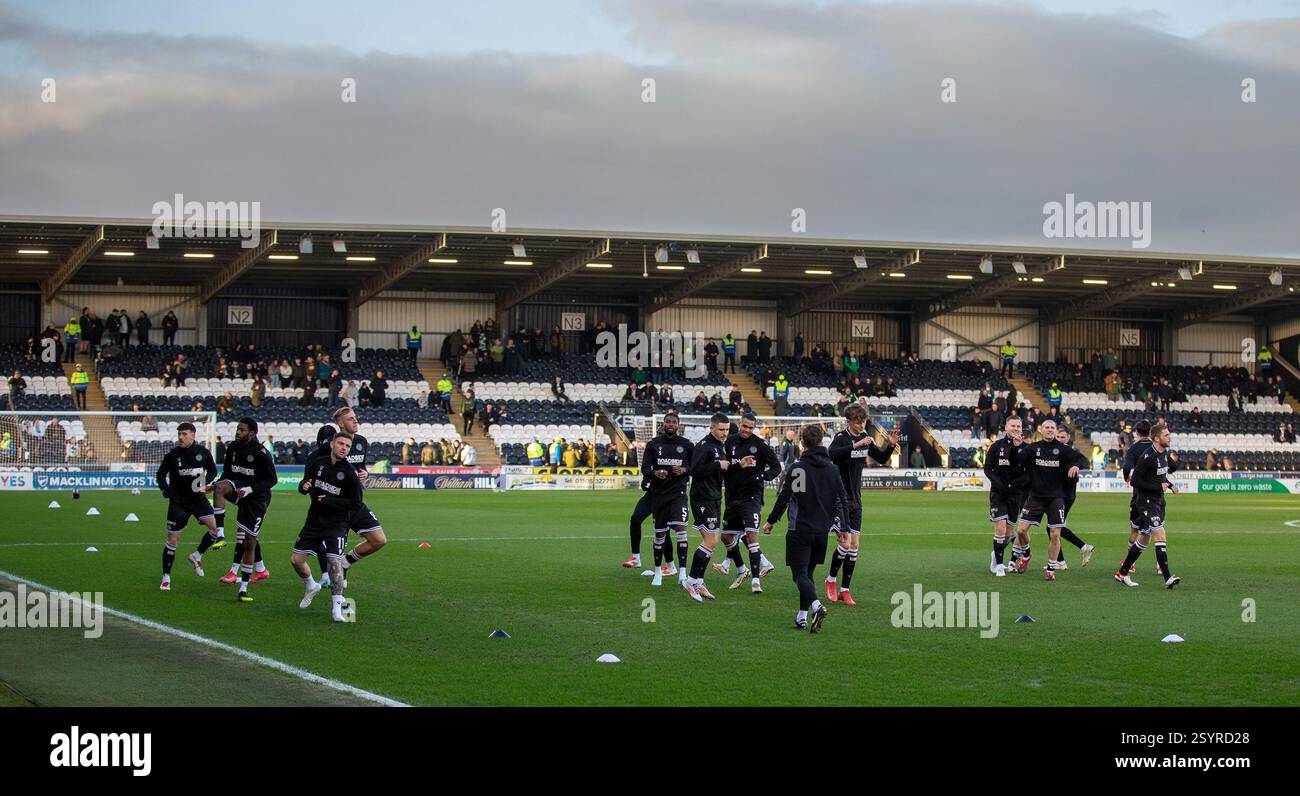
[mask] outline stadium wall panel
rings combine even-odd
[[[1056,328],[1057,361],[1089,363],[1094,350],[1104,353],[1108,347],[1114,347],[1121,365],[1162,365],[1163,345],[1163,322],[1154,320],[1131,320],[1119,318],[1080,318],[1062,321]],[[1139,333],[1139,345],[1135,347],[1121,347],[1120,342],[1121,329],[1137,329]]]
[[[260,347],[285,346],[301,346],[312,342],[336,347],[345,335],[347,313],[346,298],[294,296],[291,290],[288,295],[219,295],[207,304],[208,346],[232,346],[237,343],[254,343]],[[252,306],[253,322],[250,326],[229,323],[228,308],[232,306]]]
[[[0,343],[22,343],[28,334],[40,331],[43,327],[40,296],[38,287],[24,290],[0,290]]]
[[[1282,322],[1273,324],[1269,329],[1268,337],[1270,342],[1274,342],[1300,334],[1300,317],[1296,317]]]
[[[969,307],[942,315],[922,324],[920,355],[922,359],[943,359],[944,340],[954,336],[940,326],[977,343],[986,344],[992,351],[982,349],[968,350],[973,347],[956,338],[958,359],[964,361],[986,361],[997,365],[1000,357],[995,353],[1008,338],[1018,350],[1017,362],[1039,361],[1039,324],[1035,322],[1021,326],[1037,316],[1038,311],[1032,308],[992,307]]]
[[[831,305],[794,316],[792,328],[795,333],[802,333],[806,342],[806,354],[814,344],[825,343],[830,351],[834,352],[845,346],[862,355],[869,345],[880,357],[895,357],[904,349],[910,350],[908,315],[861,309],[854,309],[850,306]],[[853,331],[853,320],[873,320],[873,336],[869,338],[855,337]]]
[[[775,341],[779,333],[776,301],[738,301],[726,299],[701,299],[685,300],[651,315],[649,325],[651,329],[700,333],[720,340],[729,331],[738,339],[739,354],[744,354],[744,341],[751,330],[764,331]],[[774,353],[778,350],[774,344]]]
[[[65,287],[45,309],[47,320],[61,329],[71,315],[79,314],[82,307],[89,307],[103,320],[116,308],[126,309],[134,322],[140,310],[147,312],[153,325],[150,335],[151,344],[162,344],[161,320],[169,310],[176,314],[179,324],[176,340],[177,345],[196,345],[202,342],[199,337],[199,321],[202,308],[193,289],[161,286],[109,285],[72,284]],[[132,342],[136,337],[132,331]]]
[[[638,306],[636,302],[620,296],[596,297],[583,296],[580,300],[561,294],[540,294],[531,300],[512,308],[510,332],[522,325],[529,329],[538,328],[548,335],[553,326],[561,326],[563,313],[583,313],[588,328],[601,321],[605,321],[615,327],[622,323],[627,324],[629,331],[639,331],[638,318]],[[578,351],[579,332],[564,333],[565,351]]]
[[[412,324],[417,324],[423,335],[423,356],[438,357],[444,337],[457,329],[467,332],[476,320],[484,322],[495,317],[495,297],[491,294],[424,291],[387,291],[360,307],[358,345],[364,348],[405,348],[405,333]]]
[[[1177,340],[1176,365],[1203,366],[1207,364],[1218,366],[1241,366],[1242,339],[1254,338],[1254,324],[1249,320],[1226,319],[1216,322],[1195,324],[1179,330]]]

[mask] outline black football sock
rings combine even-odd
[[[245,564],[240,564],[240,582],[239,593],[246,593],[249,585],[249,580],[253,571],[253,565]]]
[[[655,529],[654,534],[653,548],[654,564],[656,568],[662,566],[664,557],[664,550],[667,537],[666,529]]]
[[[685,569],[687,565],[687,560],[689,553],[689,542],[688,531],[684,528],[676,531],[677,554],[678,564],[680,568]]]
[[[1119,571],[1122,576],[1128,574],[1146,546],[1139,538],[1139,541],[1133,543],[1129,548],[1126,558]]]
[[[255,541],[255,563],[259,563],[263,561],[261,548],[260,544],[260,540]]]
[[[210,532],[205,532],[197,548],[197,551],[201,557],[216,541],[216,537]]]
[[[702,544],[696,548],[690,567],[689,576],[694,579],[699,579],[703,578],[713,551],[706,548]]]
[[[1008,545],[1008,538],[1004,536],[1000,536],[994,535],[993,549],[995,558],[997,564],[1003,564],[1006,549]]]
[[[835,551],[832,557],[828,578],[833,580],[837,578],[838,574],[846,559],[846,549],[842,546],[837,544]]]
[[[345,555],[345,559],[348,567],[360,560],[362,557],[358,555],[355,548]]]
[[[214,508],[214,513],[216,525],[218,531],[218,535],[224,535],[224,530],[225,508],[221,507],[222,508]]]
[[[733,537],[732,541],[727,547],[727,557],[736,564],[737,572],[745,569],[745,563],[739,551],[739,537]]]
[[[851,581],[855,569],[858,551],[854,549],[849,549],[846,554],[846,560],[843,566],[843,575],[841,581],[841,590],[849,590]]]
[[[629,527],[630,541],[630,550],[633,555],[639,555],[641,543],[641,526],[634,514],[630,521]]]
[[[749,552],[749,558],[751,573],[754,577],[758,576],[761,569],[761,548],[759,542],[751,542],[747,544]]]
[[[243,533],[238,531],[236,538],[236,543],[234,547],[234,553],[232,561],[232,565],[239,565],[243,560],[244,542]]]
[[[1063,541],[1067,541],[1074,545],[1077,548],[1082,549],[1086,543],[1079,537],[1075,534],[1067,527],[1062,527],[1060,533],[1060,537]],[[1060,560],[1064,560],[1063,555]]]
[[[322,576],[328,575],[330,571],[329,568],[328,556],[324,551],[323,544],[322,547],[318,549],[317,553],[318,563],[320,567]]]
[[[176,551],[176,545],[170,542],[165,542],[163,554],[163,575],[169,575],[175,559]]]
[[[1157,542],[1154,544],[1156,558],[1161,575],[1167,580],[1171,577],[1171,571],[1168,563],[1166,546],[1166,542]]]

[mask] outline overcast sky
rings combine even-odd
[[[153,2],[0,2],[0,214],[150,216],[153,203],[182,192],[188,200],[261,201],[263,220],[487,225],[499,206],[511,226],[789,235],[793,207],[807,211],[806,236],[1130,248],[1128,242],[1044,239],[1043,204],[1074,194],[1078,200],[1151,202],[1151,250],[1300,257],[1300,2],[954,2],[778,2],[767,0],[571,0],[567,2],[244,2],[159,8]],[[41,102],[44,78],[56,79],[57,102]],[[356,80],[356,103],[340,100],[344,78]],[[955,80],[957,102],[941,102],[943,79]],[[1256,81],[1257,102],[1241,101],[1245,78]],[[642,101],[646,78],[655,80],[655,102]]]

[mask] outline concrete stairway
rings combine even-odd
[[[1013,377],[1007,380],[1016,388],[1017,392],[1027,400],[1041,414],[1046,414],[1049,409],[1045,396],[1024,377]],[[1093,443],[1091,436],[1085,432],[1079,432],[1075,434],[1074,447],[1087,458],[1091,459]]]
[[[114,423],[109,417],[101,415],[81,416],[87,435],[94,442],[97,451],[115,450],[118,446],[117,430]],[[109,410],[104,391],[94,368],[93,361],[89,356],[78,353],[76,357],[76,363],[81,365],[90,378],[86,395],[86,411],[104,412]],[[65,375],[70,381],[74,370],[74,363],[62,362],[61,366]],[[70,386],[70,391],[75,399],[75,392]],[[112,446],[106,445],[111,441]]]
[[[477,467],[498,467],[501,463],[500,453],[492,439],[476,424],[468,434],[461,434],[462,440],[475,448]],[[443,363],[439,360],[420,360],[417,364],[423,379],[430,384],[431,400],[437,400],[436,385],[445,370]],[[463,428],[464,422],[463,411],[473,409],[464,404],[464,397],[458,385],[452,400],[453,414],[448,416],[459,432]]]
[[[772,416],[776,415],[774,402],[767,398],[761,386],[753,381],[749,376],[738,372],[736,375],[728,374],[728,377],[733,379],[740,391],[744,400],[750,405],[756,415],[763,416]],[[728,390],[724,389],[721,394],[725,403]]]

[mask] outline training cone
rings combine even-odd
[[[604,653],[596,659],[596,662],[603,663],[617,663],[621,662],[618,657],[610,653]]]
[[[139,488],[132,488],[131,493],[133,495],[137,495],[137,497],[140,493],[140,492]]]
[[[61,508],[60,504],[56,500],[52,500],[47,507],[50,509],[56,509]]]
[[[1180,643],[1184,641],[1182,637],[1176,634],[1169,634],[1162,639],[1162,642],[1167,643]]]
[[[419,548],[422,549],[429,549],[430,547],[429,543],[425,542],[419,544]]]
[[[99,510],[93,506],[87,510],[86,515],[89,516],[96,516],[100,514]]]
[[[1036,621],[1032,616],[1028,615],[1021,615],[1014,621],[1017,623],[1035,623]]]
[[[85,549],[87,550],[84,552],[98,552],[97,548],[92,546]]]
[[[509,634],[505,631],[501,629],[497,629],[490,633],[489,638],[510,638]]]
[[[132,513],[128,513],[124,521],[127,522],[139,522],[139,519],[136,514]]]

